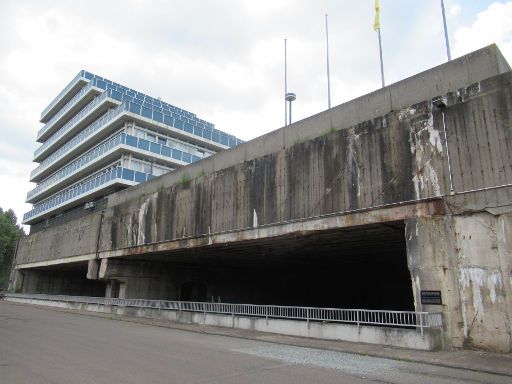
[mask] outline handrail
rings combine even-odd
[[[414,328],[420,329],[422,335],[425,328],[442,328],[442,313],[403,311],[356,309],[307,307],[224,303],[133,299],[127,299],[96,297],[36,294],[18,294],[8,293],[5,297],[68,302],[66,303],[80,303],[100,305],[110,305],[124,307],[133,307],[205,313],[271,318],[344,323],[359,325],[375,325]]]
[[[46,190],[57,183],[81,170],[84,167],[89,164],[99,156],[103,155],[105,152],[114,150],[119,145],[125,141],[124,137],[125,133],[120,131],[104,140],[69,164],[61,168],[50,176],[38,183],[36,187],[27,193],[27,200]]]
[[[49,197],[48,197],[33,205],[32,209],[24,214],[23,221],[27,220],[52,210],[56,207],[61,205],[80,196],[90,194],[92,191],[106,183],[122,177],[122,167],[118,166],[108,166],[78,181]]]
[[[80,78],[84,77],[84,70],[81,70],[70,82],[50,103],[42,112],[41,114],[41,118],[43,118],[57,103],[67,91],[73,87]]]
[[[36,175],[40,173],[50,165],[52,164],[74,148],[85,139],[95,132],[104,125],[107,124],[115,117],[125,110],[125,104],[120,104],[120,105],[111,110],[82,130],[82,131],[40,163],[31,173],[30,177],[32,178]]]
[[[83,95],[87,93],[91,88],[96,87],[96,82],[90,81],[74,96],[54,115],[52,117],[42,128],[38,131],[37,138],[38,139],[52,127],[58,119],[72,107],[77,101],[83,97]]]
[[[99,104],[111,96],[109,92],[103,92],[102,94],[96,97],[89,103],[79,112],[70,120],[45,141],[34,153],[34,158],[36,158],[50,146],[60,137],[67,132],[86,116],[99,105]]]

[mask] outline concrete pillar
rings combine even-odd
[[[454,250],[452,239],[450,235],[452,223],[443,217],[422,217],[406,221],[406,241],[408,265],[411,275],[416,311],[439,312],[443,313],[445,347],[462,346],[463,337],[457,325],[460,320],[459,293],[456,281],[456,267],[451,256]],[[427,305],[421,303],[421,291],[441,291],[442,305]]]
[[[499,216],[497,226],[497,236],[498,254],[500,262],[500,266],[503,277],[503,288],[506,298],[505,305],[503,306],[507,312],[509,331],[509,339],[512,340],[511,334],[512,332],[512,214],[503,214]],[[512,351],[512,344],[510,347],[510,351]]]
[[[127,283],[116,279],[112,279],[107,282],[106,287],[105,297],[108,298],[120,298],[122,299],[127,298],[126,295],[126,289]]]
[[[16,293],[20,293],[22,292],[22,288],[24,276],[22,272],[20,270],[14,269],[12,273],[12,278],[10,281],[9,290]]]
[[[96,259],[92,260],[89,260],[88,263],[87,275],[87,279],[93,280],[97,280],[98,278],[99,271],[100,265],[100,261]]]
[[[427,217],[413,219],[406,221],[406,240],[408,256],[408,263],[412,278],[416,309],[432,312],[439,311],[443,312],[444,322],[445,342],[447,347],[468,347],[500,352],[512,352],[511,339],[511,287],[512,221],[510,215],[494,216],[485,212],[461,216]],[[421,290],[430,290],[441,291],[442,305],[421,305]]]
[[[510,239],[511,234],[502,232],[511,226],[510,216],[494,216],[485,212],[463,216],[456,216],[454,220],[456,249],[459,269],[458,274],[458,281],[461,299],[462,321],[463,332],[465,337],[464,346],[499,352],[512,352],[511,322],[510,311],[511,302],[510,289],[507,295],[507,287],[510,282],[510,255],[512,251]]]

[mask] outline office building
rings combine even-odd
[[[110,194],[174,170],[241,143],[240,139],[216,129],[213,124],[198,118],[195,114],[83,70],[78,74],[43,111],[40,120],[44,125],[37,134],[37,140],[42,145],[35,151],[33,161],[39,163],[31,173],[30,180],[38,185],[28,192],[26,202],[33,204],[33,208],[23,216],[23,224],[30,224],[33,229],[47,226],[56,218],[79,214],[81,210],[93,209]]]

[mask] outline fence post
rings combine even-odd
[[[308,329],[309,327],[310,311],[310,310],[309,306],[306,310],[307,324]]]
[[[360,317],[359,312],[360,312],[358,308],[356,311],[356,318],[357,322],[358,332],[360,331]]]
[[[422,338],[424,336],[423,321],[423,313],[420,312],[419,314],[420,320],[420,328]]]

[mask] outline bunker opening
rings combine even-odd
[[[87,279],[87,271],[88,265],[87,261],[76,262],[43,267],[20,269],[18,276],[19,281],[17,290],[23,293],[36,294],[63,295],[80,296],[103,297],[105,294],[106,285],[104,281],[94,280]]]
[[[144,287],[139,282],[135,284],[139,290],[131,290],[128,285],[127,298],[139,298],[272,305],[321,307],[330,308],[400,310],[409,311],[415,310],[411,279],[408,267],[404,222],[391,222],[383,224],[377,224],[310,233],[295,233],[285,237],[242,241],[235,244],[217,244],[206,247],[176,251],[166,254],[148,255],[139,261],[149,264],[148,259],[154,264],[147,273],[152,276]],[[140,255],[130,262],[135,262]]]

